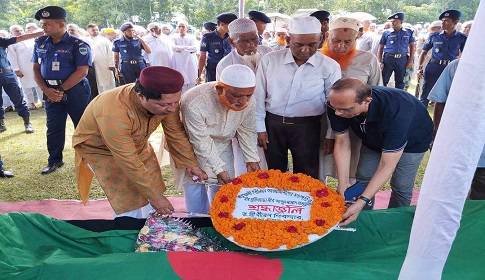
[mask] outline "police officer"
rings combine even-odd
[[[17,37],[5,38],[0,38],[0,88],[2,88],[9,97],[14,105],[18,115],[22,117],[24,121],[25,131],[27,133],[33,133],[34,131],[30,122],[30,112],[23,97],[24,97],[23,93],[16,75],[12,69],[10,63],[7,58],[6,48],[10,45],[40,36],[44,33],[42,31],[34,33],[21,35]],[[3,99],[0,97],[0,133],[7,130],[4,120],[5,111],[3,107]]]
[[[456,59],[463,50],[467,37],[466,35],[456,30],[456,26],[461,16],[461,12],[457,10],[447,10],[440,15],[439,18],[442,22],[442,30],[429,35],[422,48],[422,52],[419,59],[418,76],[421,79],[424,75],[424,79],[420,101],[426,106],[428,106],[428,97],[429,93],[443,71],[447,64]],[[431,59],[423,72],[423,65],[425,57],[429,50],[432,50]]]
[[[196,80],[196,84],[201,84],[201,79],[200,77],[205,65],[206,73],[206,82],[216,81],[216,67],[219,61],[226,55],[230,53],[232,49],[228,41],[228,24],[237,18],[236,14],[225,12],[227,13],[222,13],[217,16],[217,29],[210,33],[204,34],[201,41],[200,54],[198,68],[198,77]]]
[[[150,47],[145,43],[143,39],[136,34],[133,29],[133,25],[130,21],[122,25],[119,29],[123,32],[123,36],[113,42],[113,48],[115,64],[116,69],[120,69],[125,84],[134,83],[139,76],[141,71],[142,70],[147,67],[141,51],[143,50],[148,54],[152,53]]]
[[[212,32],[217,28],[217,24],[212,22],[205,22],[203,25],[203,26],[205,30],[202,34],[204,34]]]
[[[47,121],[47,146],[49,154],[48,165],[42,169],[41,174],[48,174],[56,170],[63,165],[63,152],[65,140],[65,132],[67,115],[70,116],[75,128],[91,98],[89,83],[86,77],[89,68],[92,64],[91,50],[88,44],[66,32],[66,21],[67,11],[57,6],[49,6],[38,10],[35,14],[35,18],[39,20],[46,36],[42,36],[36,39],[32,61],[34,65],[34,79],[44,94],[45,106]]]
[[[392,15],[388,18],[391,22],[392,28],[383,32],[381,39],[379,43],[378,52],[377,56],[379,60],[382,72],[383,83],[386,87],[388,83],[393,72],[394,72],[395,82],[395,87],[403,90],[405,85],[404,80],[406,69],[410,69],[413,65],[415,49],[415,39],[412,30],[402,27],[404,19],[404,13],[400,12]]]
[[[271,19],[264,13],[259,11],[253,10],[252,10],[248,12],[249,19],[250,19],[255,22],[257,29],[259,40],[259,45],[262,45],[262,41],[263,39],[262,35],[268,23],[271,23]]]
[[[327,11],[323,10],[319,10],[310,14],[310,16],[312,16],[316,18],[320,21],[321,25],[321,28],[322,40],[319,46],[319,50],[321,48],[323,44],[325,39],[325,35],[329,29],[329,23],[330,13]]]

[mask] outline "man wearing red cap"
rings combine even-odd
[[[184,78],[178,71],[162,66],[148,67],[141,71],[140,77],[135,83],[109,90],[95,98],[86,109],[73,136],[73,146],[75,150],[75,161],[78,186],[82,201],[87,203],[92,177],[96,176],[117,216],[129,216],[137,218],[144,218],[152,207],[162,214],[169,214],[175,209],[163,194],[166,189],[161,175],[161,171],[152,147],[148,144],[148,139],[161,122],[163,127],[169,150],[177,167],[186,169],[190,176],[197,176],[203,180],[208,177],[197,165],[194,153],[179,117],[179,104]]]

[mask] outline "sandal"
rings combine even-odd
[[[34,103],[30,103],[28,107],[29,110],[36,110],[37,108],[35,104]]]

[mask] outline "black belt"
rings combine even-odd
[[[431,63],[443,65],[447,65],[453,60],[442,60],[434,59],[430,59],[429,63],[430,62]]]
[[[267,112],[266,113],[266,119],[272,121],[280,122],[284,124],[298,124],[312,122],[320,121],[320,120],[322,116],[320,115],[315,116],[295,117],[287,117],[281,116]]]
[[[6,72],[6,71],[10,71],[11,69],[10,65],[9,67],[1,68],[0,69],[0,74]]]
[[[64,80],[45,80],[46,84],[52,86],[60,86],[66,81]]]
[[[385,55],[391,57],[396,58],[400,58],[406,56],[407,56],[407,52],[406,54],[397,54],[389,53],[385,53]]]
[[[137,64],[145,61],[143,60],[122,60],[122,63]]]

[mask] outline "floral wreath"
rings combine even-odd
[[[227,238],[232,237],[235,243],[244,246],[254,248],[264,248],[270,250],[275,250],[286,244],[286,249],[290,249],[309,243],[309,235],[314,234],[321,236],[325,234],[340,221],[345,209],[344,199],[333,190],[327,187],[321,182],[307,175],[302,174],[282,173],[278,170],[259,170],[261,171],[247,173],[233,179],[231,183],[223,185],[215,195],[210,211],[215,229]],[[235,209],[237,196],[242,188],[263,188],[266,187],[282,190],[309,192],[313,199],[310,212],[310,218],[306,221],[298,221],[288,220],[284,221],[255,219],[256,218],[235,218],[232,214]]]

